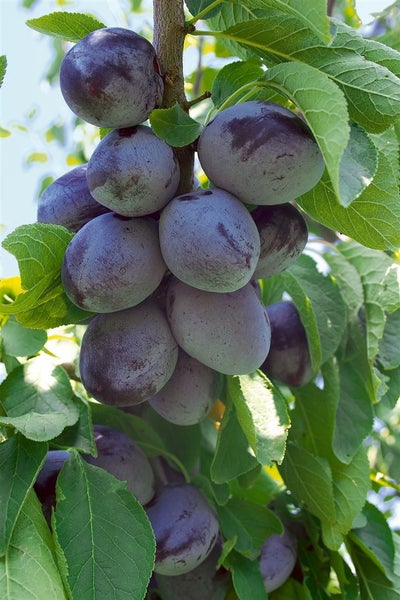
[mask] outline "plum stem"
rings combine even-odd
[[[154,31],[153,42],[158,58],[161,70],[164,77],[165,85],[161,108],[170,108],[177,103],[188,113],[188,105],[184,89],[183,54],[185,37],[190,29],[185,21],[184,6],[183,0],[153,0]],[[177,195],[193,190],[194,150],[192,145],[182,147],[174,149],[179,162],[181,176]]]

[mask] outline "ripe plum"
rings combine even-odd
[[[129,436],[118,430],[108,426],[95,424],[94,427],[94,435],[98,453],[97,458],[87,454],[84,458],[87,462],[95,466],[101,467],[119,479],[127,482],[127,488],[137,499],[143,505],[147,504],[153,497],[155,492],[155,480],[152,468],[148,459],[139,446]]]
[[[308,238],[308,230],[306,222],[300,211],[292,205],[288,203],[279,205],[259,206],[251,212],[259,233],[261,243],[260,256],[254,274],[254,278],[263,278],[273,276],[285,270],[295,262],[305,248]]]
[[[63,58],[60,69],[60,89],[68,106],[77,116],[94,125],[106,128],[120,128],[133,126],[141,123],[147,119],[150,113],[162,100],[164,85],[154,47],[148,40],[131,30],[119,27],[109,27],[92,31],[76,43]]]
[[[188,354],[211,368],[228,375],[247,374],[259,368],[267,356],[270,345],[270,326],[267,313],[259,298],[255,289],[251,282],[234,292],[218,293],[196,289],[175,278],[168,286],[166,312],[173,334],[179,345]]]
[[[145,218],[125,218],[110,212],[93,219],[78,231],[67,246],[62,263],[61,278],[66,293],[72,302],[83,309],[99,313],[114,312],[135,306],[151,295],[162,281],[166,268],[159,246],[158,227],[156,222]]]
[[[273,591],[280,587],[289,577],[295,565],[297,558],[297,544],[296,539],[286,528],[282,535],[274,534],[268,537],[261,548],[259,559],[259,564],[265,587],[268,593]]]
[[[200,422],[206,417],[213,404],[217,399],[219,388],[219,376],[217,372],[187,354],[180,348],[178,354],[178,359],[176,367],[172,376],[165,386],[155,395],[149,399],[149,403],[155,411],[167,420],[178,425],[192,425]]]
[[[218,189],[209,189],[192,192],[175,197],[163,210],[160,217],[159,230],[161,250],[166,264],[175,276],[189,285],[203,290],[215,292],[229,292],[234,291],[247,284],[253,275],[260,253],[260,240],[257,228],[249,212],[239,200],[224,190]]]
[[[186,573],[199,566],[210,554],[217,540],[219,527],[215,511],[198,488],[190,484],[167,484],[147,507],[146,511],[155,535],[156,545],[155,573],[165,575],[180,575]]]
[[[139,404],[157,393],[172,375],[177,362],[178,348],[164,313],[153,299],[148,299],[135,307],[114,313],[100,314],[92,318],[82,338],[79,366],[82,382],[86,390],[96,399],[109,405],[124,407]]]
[[[260,369],[269,377],[275,378],[285,384],[294,387],[301,386],[310,381],[313,375],[306,332],[295,304],[291,301],[282,301],[270,305],[266,307],[271,327],[271,346],[267,357]]]
[[[325,169],[322,154],[307,124],[291,111],[275,103],[263,101],[247,101],[227,108],[216,115],[214,119],[207,124],[200,135],[197,148],[199,160],[204,171],[213,184],[232,193],[245,203],[259,205],[277,204],[290,202],[313,188],[319,181]]]
[[[107,134],[98,144],[89,160],[87,170],[87,180],[90,191],[94,198],[100,203],[117,213],[126,216],[141,216],[153,213],[163,208],[174,195],[179,184],[180,172],[178,163],[172,148],[154,134],[149,126],[140,125],[135,127],[115,130]]]
[[[110,211],[106,207],[97,202],[90,193],[86,179],[87,164],[83,164],[62,175],[51,183],[43,192],[39,198],[37,208],[37,222],[62,225],[72,232],[76,232],[86,223],[93,218]]]

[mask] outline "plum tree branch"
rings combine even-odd
[[[161,71],[164,78],[165,86],[161,108],[168,108],[173,106],[177,103],[187,112],[189,107],[185,94],[184,87],[183,58],[184,41],[188,30],[185,20],[183,0],[153,0],[154,35],[153,42],[160,64]],[[191,190],[193,184],[194,148],[190,145],[175,150],[180,165],[181,175],[178,193],[183,193]]]

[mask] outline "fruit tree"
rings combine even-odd
[[[37,219],[10,232],[1,245],[17,259],[19,272],[0,281],[0,359],[4,374],[0,387],[0,597],[5,600],[172,600],[396,599],[400,589],[400,541],[395,502],[400,492],[400,162],[400,52],[396,4],[382,13],[369,33],[361,28],[353,0],[155,0],[120,2],[121,23],[104,23],[94,14],[61,9],[26,21],[28,27],[55,41],[55,84],[70,114],[70,131],[79,128],[88,145],[69,139],[64,152],[73,158],[61,174],[42,182],[37,200]],[[148,20],[142,27],[131,27],[131,16],[148,9]],[[6,56],[0,57],[0,79],[7,81]]]

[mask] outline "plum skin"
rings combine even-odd
[[[64,254],[61,271],[61,279],[66,294],[75,305],[86,310],[99,313],[107,313],[122,310],[139,304],[153,293],[161,282],[166,269],[160,250],[157,225],[154,221],[143,218],[126,219],[110,212],[92,219],[77,232],[68,245]]]
[[[291,111],[277,104],[263,101],[248,101],[230,107],[222,111],[204,127],[198,141],[197,150],[200,163],[209,180],[216,186],[226,190],[239,198],[244,203],[258,205],[271,205],[289,202],[304,194],[315,186],[321,178],[325,167],[322,154],[307,124]]]
[[[172,334],[164,313],[151,297],[135,307],[112,313],[99,314],[92,318],[82,338],[79,362],[79,367],[82,383],[89,394],[104,404],[123,407],[140,404],[158,392],[167,382],[175,369],[178,353],[177,343]]]
[[[295,304],[291,301],[280,301],[266,307],[271,327],[271,346],[267,357],[260,369],[269,377],[274,378],[289,386],[299,387],[309,382],[313,376],[311,361],[306,332]]]
[[[162,100],[164,85],[154,47],[148,40],[131,30],[119,27],[109,27],[93,31],[78,41],[65,55],[60,66],[60,88],[65,101],[71,110],[78,116],[89,123],[103,128],[121,128],[136,125],[146,120],[151,112]]]
[[[156,574],[169,575],[180,575],[189,572],[200,565],[210,554],[217,540],[219,530],[219,526],[215,511],[200,491],[193,484],[168,484],[163,487],[158,496],[145,508],[154,532],[156,541],[156,556],[154,570]]]
[[[263,579],[265,588],[268,593],[273,591],[282,586],[289,577],[293,570],[297,559],[297,542],[295,537],[285,528],[282,534],[274,534],[267,538],[262,546],[260,551],[259,562],[260,569]]]
[[[49,450],[41,469],[36,478],[34,485],[34,489],[42,506],[42,510],[48,524],[51,528],[51,519],[52,511],[56,503],[56,482],[60,471],[66,461],[70,459],[70,453],[65,450]]]
[[[215,292],[226,292],[235,291],[249,282],[255,270],[260,252],[260,240],[257,228],[249,212],[237,198],[222,189],[214,188],[181,195],[171,200],[161,213],[159,225],[160,246],[166,264],[175,276],[189,285],[203,290]]]
[[[179,347],[177,364],[171,378],[160,391],[149,399],[149,403],[155,411],[168,421],[178,425],[184,426],[197,424],[204,419],[217,399],[220,386],[218,373],[209,367],[191,357]]]
[[[76,232],[85,224],[90,220],[110,210],[96,201],[90,193],[87,182],[86,174],[87,170],[87,164],[82,164],[65,173],[53,181],[43,192],[39,198],[37,208],[37,222],[62,225],[72,232]]]
[[[172,148],[154,134],[150,127],[143,125],[115,130],[107,134],[98,144],[88,162],[87,173],[87,181],[90,192],[96,201],[117,213],[124,216],[140,216],[152,214],[163,208],[173,197],[178,187],[180,176],[179,164]]]
[[[260,256],[253,277],[260,279],[276,275],[285,270],[296,261],[306,246],[308,239],[308,228],[305,220],[300,211],[290,203],[286,204],[258,206],[250,213],[255,222],[260,236]]]
[[[167,291],[166,312],[173,334],[179,345],[188,354],[208,366],[224,374],[233,375],[247,374],[259,368],[267,356],[270,346],[270,326],[267,313],[259,298],[255,289],[251,282],[234,292],[218,293],[201,290],[191,287],[175,278],[170,283]]]
[[[175,600],[179,599],[196,600],[224,600],[230,580],[230,573],[222,567],[217,569],[218,560],[222,550],[222,545],[218,540],[213,549],[206,559],[197,567],[189,572],[181,575],[170,576],[157,574],[156,579],[157,586],[162,595],[163,600]]]
[[[88,455],[83,458],[90,464],[102,468],[110,473],[119,479],[127,482],[127,488],[136,498],[142,505],[146,505],[153,498],[155,491],[155,480],[151,465],[148,459],[139,446],[129,436],[118,430],[105,425],[94,424],[94,437],[96,444],[98,453],[97,457]]]

